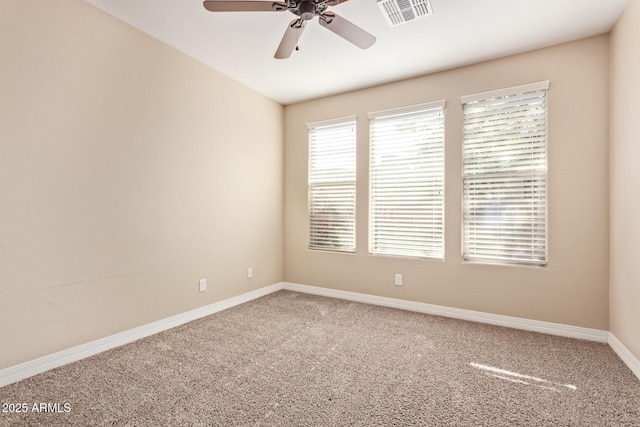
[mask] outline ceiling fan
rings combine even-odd
[[[278,12],[289,11],[297,17],[291,21],[285,32],[274,57],[280,59],[288,58],[297,46],[299,38],[303,31],[307,22],[317,16],[321,26],[326,28],[362,49],[366,49],[374,44],[376,40],[374,36],[342,17],[328,10],[329,6],[334,6],[348,0],[289,0],[285,2],[242,0],[238,1],[230,0],[206,0],[203,4],[208,11],[215,12],[236,12],[273,11]]]

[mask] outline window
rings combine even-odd
[[[444,100],[403,109],[385,111],[370,114],[370,209],[369,250],[371,254],[409,256],[443,259],[444,253]]]
[[[469,261],[543,266],[547,264],[547,144],[546,105],[548,81],[494,92],[462,97],[464,116],[463,170],[463,259]]]
[[[309,248],[314,249],[347,252],[355,252],[355,207],[356,185],[356,122],[354,117],[327,122],[309,124],[309,173],[308,178],[309,222]]]

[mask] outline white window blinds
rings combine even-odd
[[[543,266],[547,264],[547,125],[546,99],[548,82],[534,84],[487,93],[462,97],[464,116],[463,170],[463,258],[468,261],[520,264]]]
[[[314,249],[350,252],[355,252],[355,208],[356,186],[356,122],[354,117],[328,122],[309,124],[309,173],[308,177],[309,207],[309,248]]]
[[[370,114],[370,197],[369,252],[373,254],[409,256],[444,259],[444,101],[412,107]]]

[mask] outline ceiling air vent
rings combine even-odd
[[[433,11],[429,0],[377,0],[378,5],[382,11],[389,25],[393,27],[421,18],[432,15]]]

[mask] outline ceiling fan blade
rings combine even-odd
[[[208,0],[203,2],[203,6],[209,11],[214,12],[241,12],[264,11],[278,11],[287,10],[287,5],[283,3],[270,1],[238,1],[216,0]],[[277,4],[278,10],[273,6]]]
[[[289,24],[286,30],[281,41],[279,46],[273,58],[280,59],[284,59],[289,57],[297,45],[300,37],[306,25],[307,20],[295,19]],[[296,27],[299,23],[299,28]]]
[[[374,44],[376,40],[375,36],[374,36],[347,20],[332,12],[322,15],[328,19],[319,19],[320,25],[330,30],[350,42],[363,49],[368,48]]]

